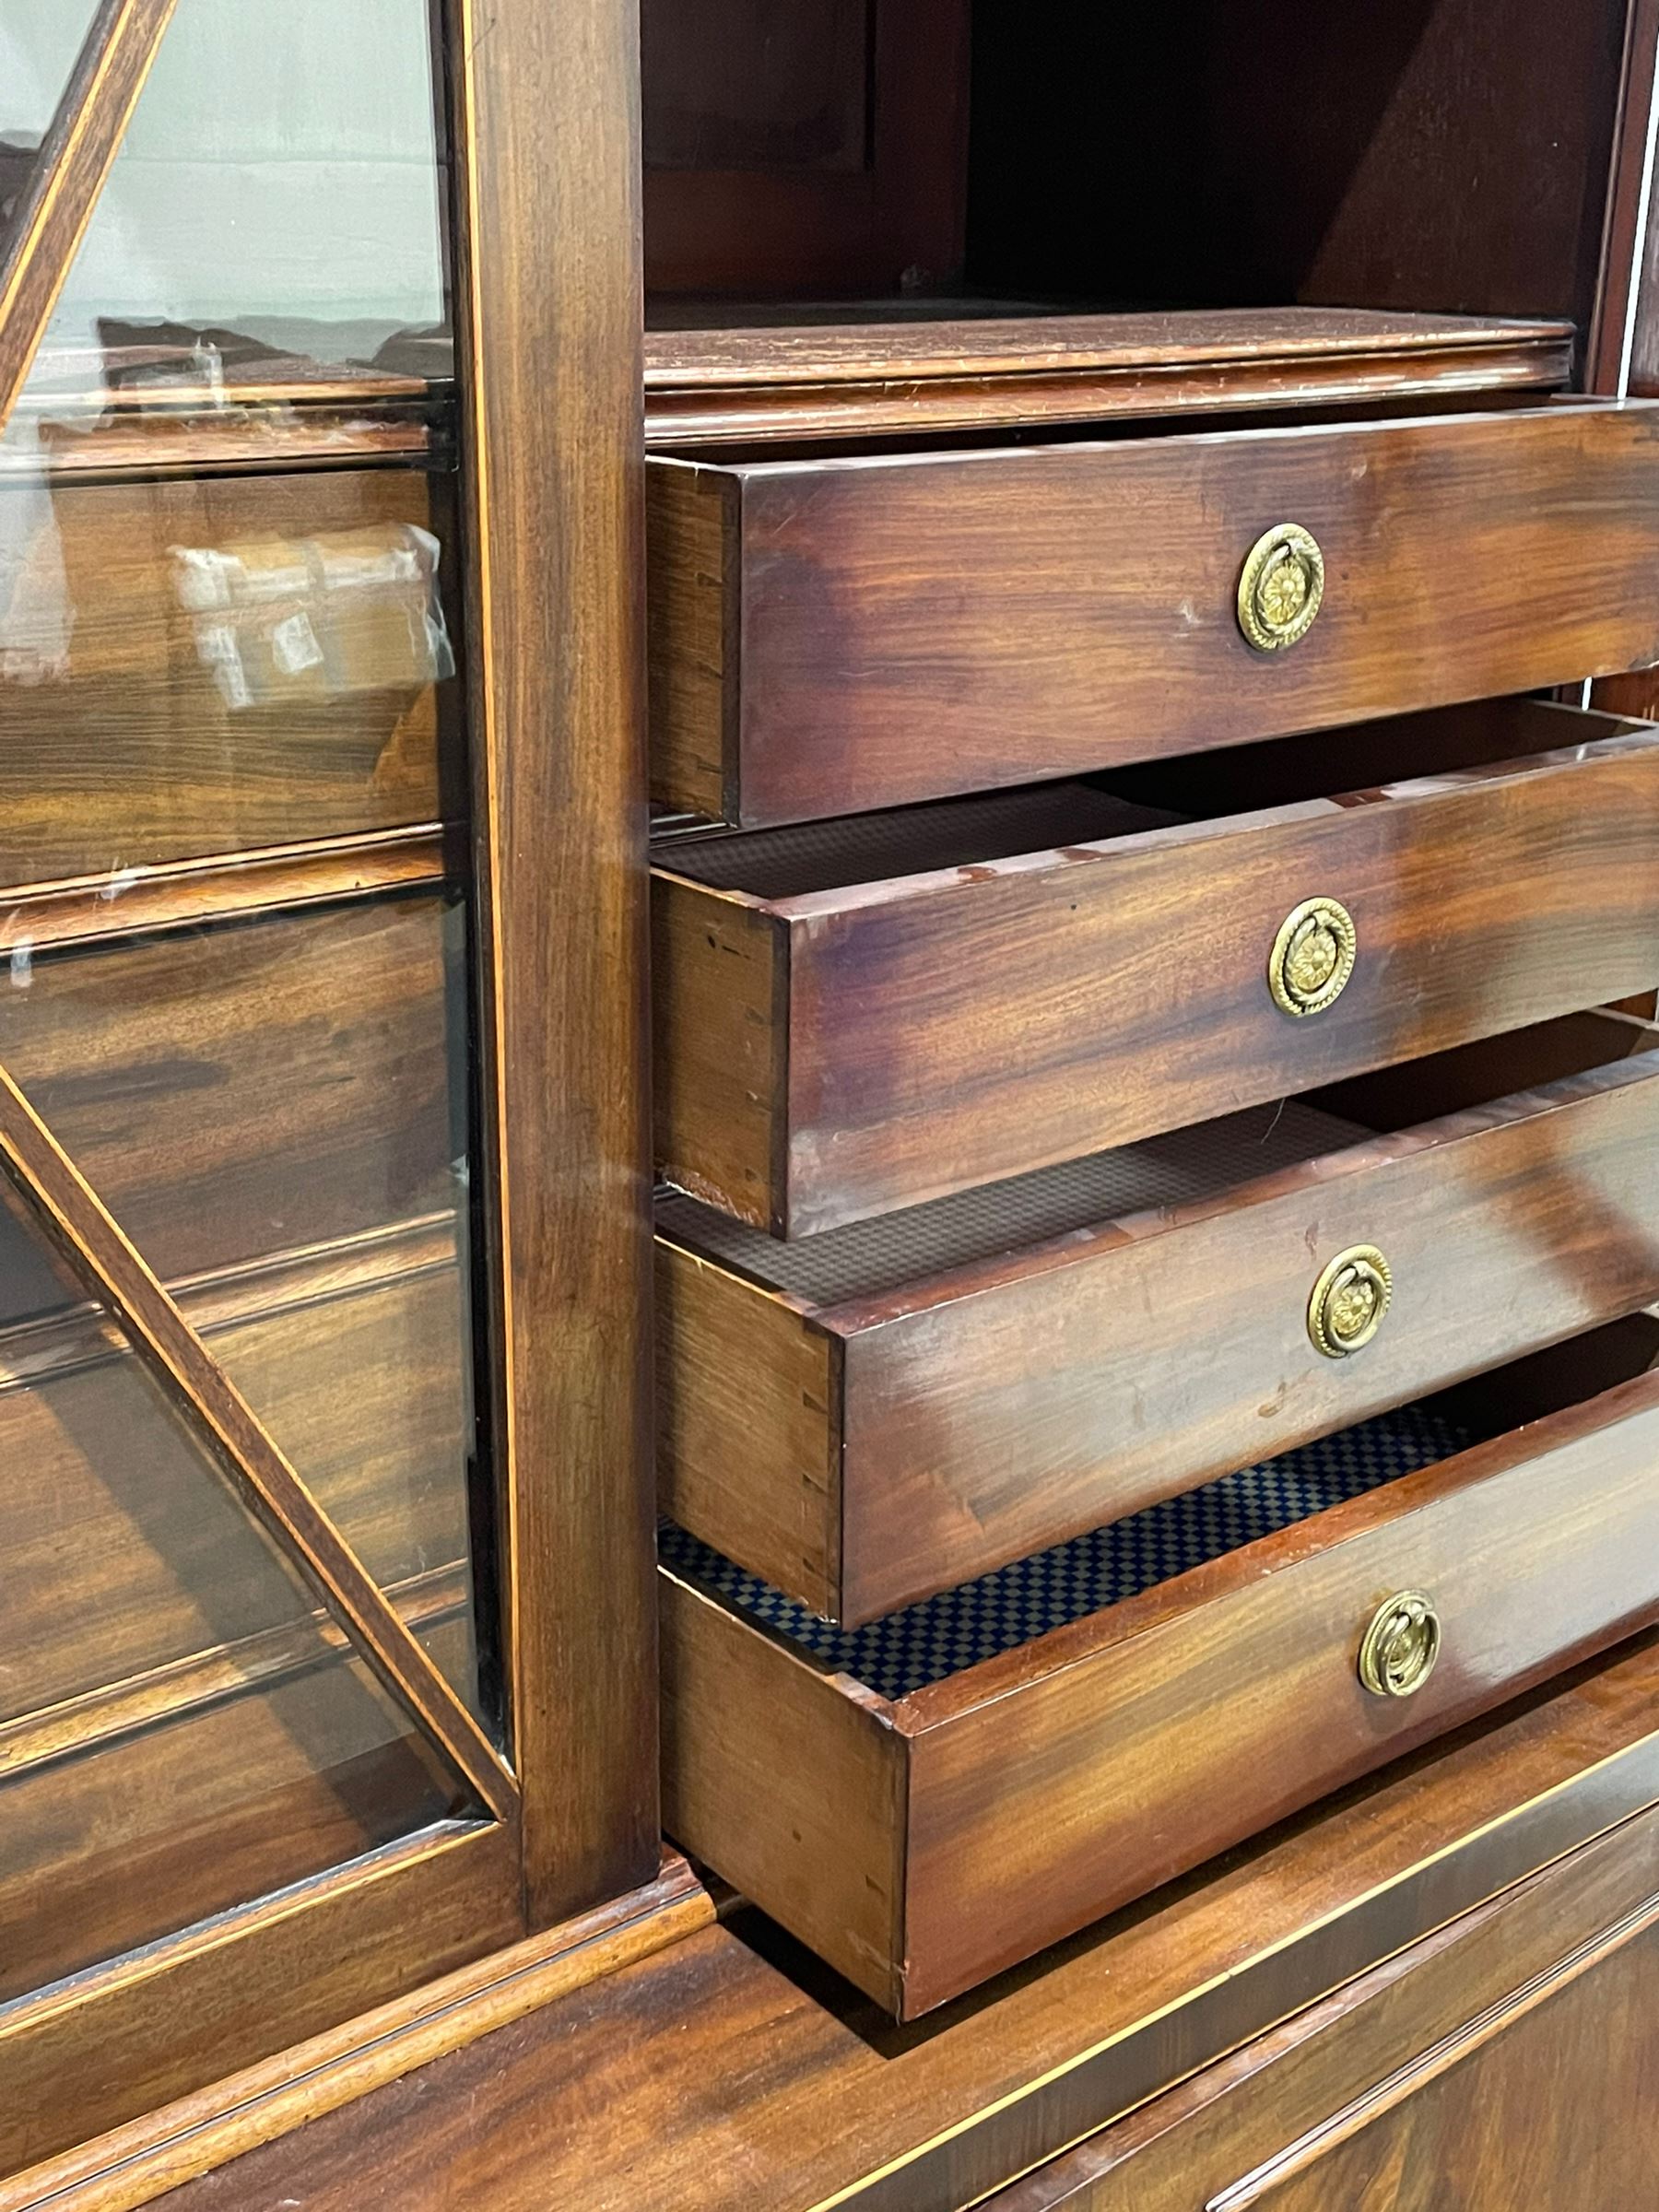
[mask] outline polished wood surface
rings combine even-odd
[[[411,2212],[445,2212],[464,2198],[506,2212],[559,2204],[656,2212],[727,2212],[737,2204],[796,2212],[835,2202],[870,2212],[956,2212],[1531,1872],[1652,1802],[1659,1779],[1653,1724],[1655,1653],[1644,1643],[1315,1812],[1217,1868],[1091,1930],[1042,1962],[915,2030],[897,2031],[749,1912],[674,1947],[635,1971],[297,2133],[166,2199],[171,2212],[275,2212],[284,2203],[328,2212],[361,2203],[365,2173]],[[1570,1940],[1576,1906],[1559,1892],[1550,1903]]]
[[[1194,819],[1125,810],[1089,789],[1054,790],[768,839],[662,848],[655,913],[657,1154],[663,1173],[698,1197],[782,1236],[815,1232],[1544,1018],[1653,983],[1659,943],[1659,735],[1528,702],[1499,702],[1308,748],[1275,808],[1230,784],[1226,756],[1191,767],[1170,794]],[[1324,1013],[1293,1020],[1274,1004],[1265,973],[1277,931],[1299,901],[1320,893],[1343,901],[1359,932],[1353,980]],[[1376,772],[1371,791],[1341,790],[1345,776]]]
[[[1495,415],[934,455],[723,465],[653,459],[650,489],[654,529],[685,501],[719,498],[725,514],[721,571],[653,601],[656,662],[690,651],[722,616],[707,608],[685,628],[693,595],[739,622],[736,709],[681,729],[661,684],[653,708],[655,796],[695,812],[705,794],[670,780],[688,747],[723,760],[735,818],[751,826],[900,804],[1606,674],[1659,660],[1659,629],[1643,586],[1659,538],[1659,415],[1638,407],[1562,406]],[[1259,655],[1244,641],[1235,613],[1240,568],[1261,532],[1289,519],[1313,531],[1328,563],[1324,606],[1308,637],[1288,652]]]
[[[0,2174],[10,2175],[131,2121],[292,2042],[318,2034],[522,1937],[516,1847],[511,1830],[444,1823],[293,1885],[275,1913],[266,1901],[241,1903],[183,1936],[22,1999],[0,2011],[0,2052],[8,2094],[0,2111]],[[350,1809],[335,1799],[336,1841],[345,1842]],[[193,1776],[186,1761],[182,1787],[210,1790],[211,1775]],[[146,1871],[153,1876],[164,1863],[159,1850]]]
[[[0,433],[4,430],[29,374],[59,295],[172,15],[176,0],[98,0],[74,69],[0,244]]]
[[[0,2212],[20,2212],[48,2197],[100,2212],[135,2212],[171,2189],[342,2107],[645,1959],[712,1923],[713,1903],[682,1860],[667,1853],[655,1881],[475,1963],[437,1978],[419,1989],[128,2126],[102,2136],[0,2186]]]
[[[1313,309],[954,318],[945,300],[931,318],[861,322],[855,306],[842,322],[770,323],[758,306],[748,324],[647,330],[645,366],[647,441],[668,450],[892,435],[939,435],[1018,426],[1278,408],[1448,399],[1457,394],[1547,390],[1565,383],[1571,371],[1571,330],[1559,324]],[[665,583],[683,563],[665,562]]]
[[[654,291],[791,295],[804,287],[836,294],[935,290],[960,272],[966,208],[969,6],[962,0],[795,0],[784,11],[751,0],[644,0],[642,22],[645,280]]]
[[[841,1971],[902,2018],[914,2018],[1402,1752],[1441,1734],[1659,1615],[1652,1464],[1659,1431],[1659,1378],[1646,1376],[1402,1478],[889,1703],[783,1643],[679,1576],[664,1571],[665,1819],[670,1834],[821,1950]],[[1360,1687],[1353,1657],[1371,1615],[1391,1590],[1430,1591],[1445,1628],[1440,1666],[1411,1699],[1380,1700]],[[857,1865],[873,1895],[898,1881],[900,1941],[877,1961],[815,1900]],[[841,1742],[862,1732],[862,1798],[880,1801],[900,1769],[890,1828],[862,1851],[843,1810],[851,1789],[823,1787],[818,1745]],[[787,1810],[766,1793],[765,1777],[788,1778]]]
[[[1659,1827],[1652,1811],[1416,1946],[989,2201],[991,2212],[1190,2212],[1199,2203],[1227,2212],[1277,2201],[1276,2188],[1318,2180],[1317,2206],[1456,2206],[1460,2212],[1493,2212],[1532,2200],[1594,2210],[1640,2202],[1644,2184],[1622,2156],[1646,2160],[1645,2129],[1629,2121],[1652,2110],[1654,2050],[1651,1956]],[[1514,2065],[1528,2086],[1524,2109],[1506,2105],[1500,2085]],[[1608,2196],[1601,2187],[1609,2159],[1623,2193]],[[1388,2140],[1401,2123],[1425,2140]],[[1626,1982],[1646,1973],[1644,2002]],[[1549,2056],[1535,2047],[1538,2028],[1550,2038]],[[1609,2066],[1607,2005],[1617,2057]],[[1488,2053],[1500,2083],[1484,2078]]]
[[[470,372],[462,423],[462,509],[472,551],[469,611],[474,841],[481,912],[480,1010],[488,1270],[484,1301],[493,1334],[488,1426],[501,1512],[504,1666],[524,1807],[524,1895],[532,1929],[651,1879],[660,1850],[654,1748],[650,1178],[644,777],[638,22],[621,0],[575,0],[550,14],[540,0],[451,0],[444,11],[449,140],[456,191],[460,334]]]
[[[33,959],[27,986],[0,994],[0,1062],[10,1070],[155,1268],[168,1280],[449,1210],[456,1197],[450,1084],[453,918],[440,897],[365,901]],[[62,1293],[7,1237],[6,1319],[57,1302]]]
[[[1659,1038],[1607,1021],[1609,1065],[1444,1119],[1381,1134],[1282,1107],[1136,1148],[1061,1183],[1054,1175],[883,1224],[784,1247],[673,1200],[661,1208],[658,1253],[660,1498],[664,1512],[753,1571],[836,1618],[858,1624],[1502,1360],[1659,1299],[1659,1204],[1651,1167],[1659,1140],[1659,1052],[1617,1060]],[[1346,1359],[1322,1357],[1307,1332],[1309,1296],[1324,1263],[1358,1244],[1379,1245],[1394,1272],[1394,1301],[1373,1344]]]
[[[6,1695],[0,1728],[0,1773],[87,1751],[122,1732],[229,1695],[271,1673],[314,1665],[338,1644],[145,1389],[104,1323],[85,1310],[0,1332],[0,1434],[13,1476],[1,1516],[17,1581],[0,1633]],[[436,1618],[459,1611],[466,1563],[465,1323],[452,1222],[439,1221],[396,1236],[304,1254],[181,1286],[177,1300],[399,1608]]]
[[[21,575],[0,679],[7,680],[7,827],[0,874],[7,888],[88,876],[119,885],[129,871],[181,859],[434,823],[455,809],[455,763],[441,775],[435,648],[426,622],[440,613],[439,575],[455,558],[444,496],[418,473],[347,470],[339,474],[37,486],[0,480],[0,517]],[[302,649],[281,647],[282,625],[301,625]]]
[[[1659,1894],[1632,1914],[1423,2060],[1213,2199],[1216,2212],[1322,2212],[1334,2202],[1400,2212],[1479,2212],[1536,2193],[1585,2212],[1618,2212],[1651,2184],[1652,2164],[1640,2119],[1652,2112],[1659,2079],[1659,2031],[1653,2012],[1653,1974],[1659,1964]],[[1595,2061],[1574,2068],[1563,2054],[1593,2052]]]

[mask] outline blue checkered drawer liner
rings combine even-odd
[[[852,1631],[839,1629],[671,1524],[659,1531],[663,1561],[891,1700],[1101,1609],[1219,1556],[1461,1451],[1473,1440],[1471,1433],[1421,1408],[1408,1406],[1224,1477]]]

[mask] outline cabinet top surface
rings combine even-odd
[[[690,311],[707,316],[706,327],[649,330],[646,339],[645,375],[647,391],[897,377],[935,379],[1041,372],[1362,354],[1415,357],[1429,352],[1467,352],[1476,358],[1517,347],[1553,350],[1571,337],[1571,324],[1555,322],[1307,307],[1100,313],[1018,313],[921,317],[911,312],[843,321],[859,313],[859,302],[830,309],[737,309],[707,301]],[[727,321],[739,313],[776,315],[768,323]]]

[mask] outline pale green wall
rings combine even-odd
[[[55,345],[88,343],[98,314],[214,322],[240,327],[274,318],[347,320],[368,326],[351,335],[359,348],[382,328],[428,325],[440,319],[439,183],[435,165],[426,0],[182,0],[66,291],[52,337]],[[40,135],[89,16],[88,0],[0,0],[0,134]]]

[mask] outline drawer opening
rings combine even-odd
[[[1477,1108],[1519,1121],[1538,1109],[1534,1090],[1602,1070],[1608,1085],[1652,1080],[1659,1067],[1659,1028],[1617,1012],[1592,1010],[1463,1046],[1412,1063],[905,1209],[791,1241],[776,1238],[670,1188],[657,1201],[658,1232],[750,1281],[817,1310],[888,1299],[909,1310],[942,1291],[941,1279],[1018,1255],[1023,1260],[1080,1258],[1100,1237],[1185,1225],[1235,1204],[1247,1185],[1318,1163],[1322,1179],[1344,1170],[1339,1156],[1353,1147],[1355,1170],[1375,1164],[1373,1139]]]
[[[891,1702],[1090,1616],[1480,1441],[1477,1429],[1421,1407],[1407,1407],[1204,1486],[853,1630],[837,1628],[669,1524],[660,1535],[661,1559],[810,1655],[831,1673],[846,1675]]]
[[[1644,1312],[1484,1377],[1254,1465],[853,1630],[841,1629],[668,1522],[658,1532],[661,1562],[830,1675],[842,1676],[891,1704],[1091,1618],[1232,1554],[1244,1575],[1251,1547],[1266,1546],[1284,1532],[1552,1413],[1565,1411],[1659,1365],[1659,1317]]]
[[[1021,859],[1088,858],[1076,849],[1261,810],[1354,796],[1414,780],[1500,771],[1625,737],[1647,738],[1652,726],[1535,699],[1497,699],[1145,764],[1077,780],[772,829],[671,840],[657,846],[657,863],[680,877],[752,900],[777,901]]]
[[[1088,779],[1090,783],[1127,803],[1169,812],[1183,819],[1218,818],[1394,786],[1406,781],[1497,771],[1602,740],[1644,732],[1650,726],[1540,699],[1496,698],[1424,712],[1394,716],[1136,765]]]

